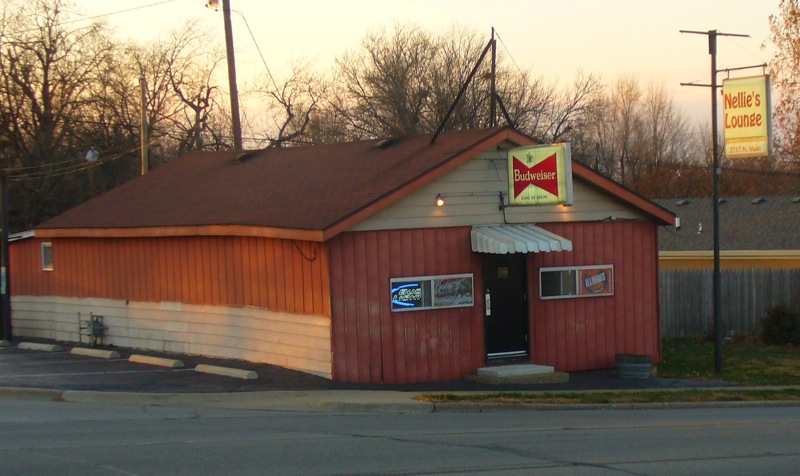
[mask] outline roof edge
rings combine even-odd
[[[276,228],[240,225],[210,225],[204,226],[149,227],[137,228],[82,228],[36,229],[36,238],[135,238],[158,237],[205,236],[232,236],[271,238],[321,242],[323,235],[321,231]]]
[[[668,209],[638,194],[592,169],[576,160],[572,161],[573,174],[588,182],[593,185],[602,189],[658,220],[662,226],[676,226],[677,215]]]

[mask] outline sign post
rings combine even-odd
[[[750,35],[726,33],[721,33],[716,30],[702,31],[680,30],[681,33],[685,33],[706,35],[708,39],[708,49],[711,61],[711,84],[680,83],[684,85],[711,87],[712,147],[712,170],[713,178],[712,182],[713,222],[713,247],[714,259],[713,282],[713,310],[714,344],[714,362],[715,372],[719,374],[723,371],[722,336],[721,315],[721,280],[720,257],[719,178],[721,170],[718,146],[717,87],[718,89],[717,74],[721,71],[717,70],[717,36],[744,37],[749,38]]]

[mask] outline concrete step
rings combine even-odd
[[[565,372],[555,372],[553,367],[533,364],[524,364],[520,365],[514,365],[486,367],[478,369],[477,374],[465,377],[468,380],[485,384],[532,384],[565,383],[569,381],[569,374]]]

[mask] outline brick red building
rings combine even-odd
[[[647,354],[660,361],[658,302],[657,227],[674,224],[674,214],[576,162],[572,164],[574,199],[573,205],[508,206],[507,148],[533,144],[533,140],[508,127],[441,134],[433,144],[429,134],[386,140],[245,152],[197,152],[188,154],[38,226],[31,237],[11,244],[14,335],[78,341],[77,315],[102,314],[108,327],[104,343],[127,347],[235,358],[275,364],[349,382],[404,383],[460,379],[488,363],[531,362],[566,371],[612,368],[616,353]]]

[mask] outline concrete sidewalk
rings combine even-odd
[[[354,390],[279,391],[236,393],[156,393],[112,392],[0,387],[0,399],[7,398],[78,403],[95,403],[164,406],[180,406],[291,412],[367,413],[482,413],[502,411],[570,411],[596,409],[619,410],[646,409],[673,409],[739,407],[800,406],[800,401],[757,401],[701,402],[635,403],[615,404],[548,404],[526,403],[455,403],[451,402],[433,403],[414,400],[420,394],[413,392]],[[775,389],[775,387],[760,387],[747,390]],[[459,394],[487,392],[455,392]],[[670,391],[653,389],[652,391]],[[617,390],[623,392],[632,390]]]

